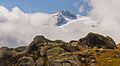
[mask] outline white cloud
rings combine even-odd
[[[89,0],[93,7],[92,11],[90,12],[89,16],[91,19],[96,21],[96,20],[100,22],[101,22],[101,24],[98,29],[97,31],[97,28],[92,31],[94,31],[99,32],[103,34],[112,36],[116,41],[117,43],[120,42],[119,38],[120,40],[120,30],[119,32],[120,28],[120,16],[119,11],[120,13],[120,0]]]
[[[43,35],[50,39],[61,39],[67,41],[71,40],[72,39],[78,39],[85,36],[87,33],[92,32],[97,32],[102,34],[111,36],[118,42],[120,38],[120,18],[120,14],[119,16],[120,9],[119,5],[120,1],[118,0],[90,0],[90,1],[93,6],[93,8],[88,17],[81,17],[77,20],[74,20],[63,26],[59,27],[54,24],[56,24],[56,20],[53,16],[52,14],[40,13],[39,12],[35,13],[25,13],[18,8],[16,7],[11,10],[13,11],[10,11],[4,7],[2,6],[0,6],[0,46],[4,46],[15,47],[22,45],[28,45],[36,35]],[[91,27],[92,24],[97,24],[99,23],[101,24],[97,27]]]
[[[39,33],[40,34],[44,34],[45,32],[47,35],[48,30],[50,30],[51,28],[48,29],[48,27],[53,26],[55,22],[55,19],[53,18],[52,17],[50,14],[40,13],[36,13],[28,14],[23,12],[18,8],[16,7],[11,10],[13,11],[10,11],[4,7],[2,6],[0,6],[0,16],[1,14],[0,19],[0,40],[1,38],[0,42],[0,46],[4,46],[2,45],[13,47],[26,44],[26,45],[30,43],[28,42],[31,42],[32,38]],[[45,31],[46,29],[46,32]]]
[[[56,26],[56,21],[57,23],[56,19],[53,14],[39,13],[40,12],[36,13],[30,13],[30,14],[22,12],[19,8],[16,7],[11,10],[13,11],[10,11],[4,7],[2,6],[0,6],[0,13],[3,17],[0,18],[0,46],[5,46],[14,47],[22,45],[27,45],[32,41],[33,37],[34,37],[39,34],[39,35],[43,35],[50,39],[61,39],[67,41],[71,40],[72,39],[79,39],[79,38],[84,36],[85,35],[86,35],[90,28],[87,24],[83,23],[81,22],[85,22],[87,23],[87,21],[90,21],[91,22],[89,18],[83,17],[80,18],[80,20],[72,21],[70,23],[60,27]]]

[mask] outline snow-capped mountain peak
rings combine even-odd
[[[69,11],[63,10],[62,10],[58,12],[53,14],[53,15],[57,21],[56,25],[59,26],[67,25],[68,24],[74,22],[81,22],[92,27],[96,27],[100,24],[98,23],[100,22],[92,20],[88,17],[77,15],[74,14]]]
[[[69,11],[63,10],[62,10],[59,12],[67,18],[70,19],[77,19],[77,16],[73,14]]]
[[[59,26],[63,25],[72,20],[78,19],[77,18],[77,16],[73,14],[69,11],[63,10],[60,11],[54,14],[54,16],[57,20],[57,24],[55,25]]]

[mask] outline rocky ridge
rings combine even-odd
[[[115,57],[118,58],[119,56],[119,51],[113,51],[118,48],[117,47],[116,44],[112,38],[107,36],[107,37],[100,35],[96,33],[89,33],[86,37],[82,38],[77,41],[78,40],[73,40],[69,42],[67,42],[60,40],[54,40],[56,41],[50,40],[48,39],[43,36],[40,35],[36,36],[30,44],[29,46],[23,46],[16,48],[1,47],[0,50],[0,66],[96,66],[102,64],[102,60],[100,64],[100,62],[98,56],[99,56],[106,51],[107,53],[107,50],[112,50],[111,53],[113,52],[117,52],[111,57]]]

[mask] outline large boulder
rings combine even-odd
[[[27,50],[28,47],[26,46],[21,46],[14,49],[14,50],[18,52],[22,52],[26,50]]]
[[[37,65],[35,66],[43,66],[45,63],[45,58],[42,58],[42,57],[38,59],[35,64]]]
[[[33,41],[35,41],[33,42],[37,44],[38,43],[46,42],[50,41],[50,40],[41,35],[39,35],[35,37]]]
[[[47,50],[46,56],[50,56],[60,54],[65,52],[66,51],[62,48],[58,47],[54,47],[54,48]]]
[[[79,44],[84,47],[89,47],[94,48],[92,47],[104,48],[111,49],[116,48],[116,44],[112,38],[108,36],[106,37],[103,36],[96,33],[89,33],[87,36],[79,40]]]
[[[47,61],[48,66],[82,66],[81,62],[78,55],[74,55],[70,53],[63,53],[65,54],[61,54],[57,56],[55,56],[53,57],[48,59],[48,63]]]
[[[15,61],[13,57],[12,56],[12,52],[9,48],[5,47],[1,47],[0,50],[0,66],[12,66],[13,65]]]
[[[43,36],[41,35],[39,35],[35,37],[28,47],[28,50],[26,50],[30,53],[34,53],[34,51],[38,51],[38,47],[39,49],[38,45],[42,46],[43,44],[49,42],[51,40],[49,40]]]
[[[20,66],[35,66],[35,64],[32,58],[30,57],[24,57],[20,58],[17,65]]]

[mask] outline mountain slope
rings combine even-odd
[[[115,58],[115,59],[117,62],[114,61],[115,65],[118,66],[117,64],[120,63],[117,61],[120,61],[118,54],[120,51],[114,51],[116,50],[120,50],[116,48],[116,43],[115,45],[114,40],[109,40],[108,38],[98,34],[94,33],[90,33],[83,39],[79,39],[82,40],[80,41],[74,40],[69,41],[71,42],[66,42],[62,40],[54,40],[56,41],[50,40],[41,35],[36,36],[30,44],[29,46],[22,46],[15,48],[1,47],[0,50],[0,66],[88,66],[95,65],[95,66],[99,65],[101,66],[101,64],[106,65],[110,65],[110,63],[109,62]],[[106,63],[100,60],[105,59],[107,59],[107,58],[109,59],[104,61],[106,61]],[[92,40],[91,39],[95,41],[96,43],[92,44],[94,42],[88,40]],[[106,57],[106,55],[109,55],[109,57]],[[101,42],[100,44],[99,42],[100,40]],[[86,42],[84,43],[82,42]],[[89,46],[88,44],[89,42]],[[103,39],[100,39],[101,38]],[[98,45],[97,43],[98,42]]]

